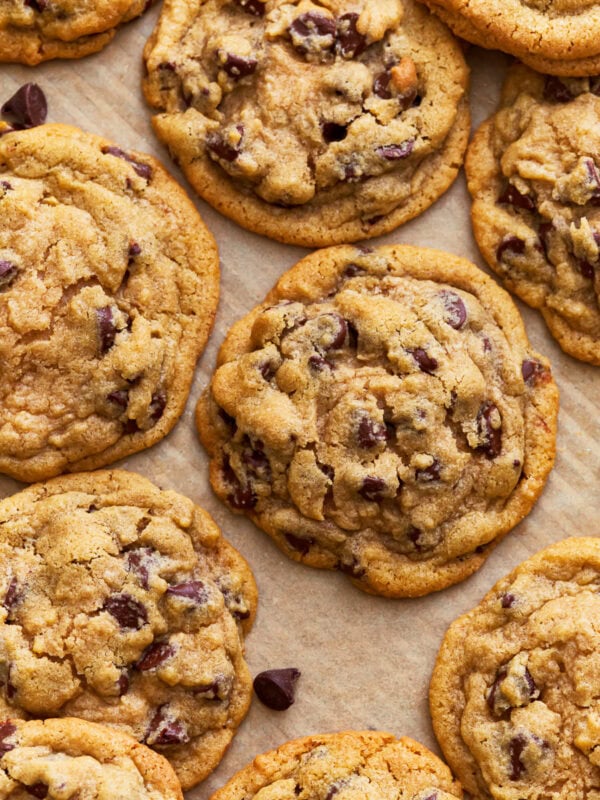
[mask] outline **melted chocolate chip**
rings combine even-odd
[[[284,533],[283,536],[290,547],[303,555],[306,555],[315,541],[314,539],[309,537],[305,538],[297,536],[291,533]]]
[[[360,14],[355,13],[348,13],[339,17],[337,23],[337,33],[336,52],[344,58],[349,59],[353,59],[357,57],[366,49],[367,43],[366,37],[357,31],[357,22]]]
[[[459,331],[465,324],[467,317],[467,312],[466,307],[461,297],[452,291],[445,290],[440,293],[444,303],[445,311],[444,319],[449,326]]]
[[[354,556],[351,561],[340,561],[337,565],[337,569],[342,572],[356,579],[362,578],[365,574],[366,570],[358,561]]]
[[[259,17],[264,15],[265,11],[265,5],[259,0],[235,0],[233,1],[245,11],[250,14]]]
[[[505,188],[498,199],[498,203],[512,205],[512,206],[526,210],[535,210],[535,204],[531,196],[522,194],[516,187],[509,183]]]
[[[116,146],[110,146],[102,148],[102,153],[111,155],[122,159],[131,164],[136,174],[150,182],[152,175],[152,167],[148,164],[139,161],[129,154]]]
[[[165,745],[184,744],[190,741],[190,737],[187,730],[187,726],[180,720],[172,718],[167,705],[159,707],[151,721],[144,741],[152,746],[157,745]]]
[[[334,350],[342,348],[344,346],[348,332],[348,325],[345,319],[338,314],[332,313],[327,315],[328,317],[333,318],[337,326],[337,330],[334,335],[332,341],[323,349],[328,350]]]
[[[380,502],[384,499],[382,493],[387,488],[387,484],[385,480],[379,477],[373,476],[367,476],[363,479],[361,487],[358,492],[365,500],[373,502]]]
[[[556,76],[546,75],[544,83],[543,96],[546,101],[560,103],[567,103],[574,99],[574,96],[570,89]]]
[[[106,353],[114,344],[116,336],[117,330],[114,324],[113,312],[110,306],[96,309],[96,315],[100,341],[101,351],[102,354]]]
[[[42,799],[47,797],[48,790],[48,786],[40,781],[36,783],[28,786],[23,784],[23,788],[26,792],[28,794],[34,797]]]
[[[191,601],[195,604],[200,605],[206,602],[208,598],[208,592],[203,582],[195,580],[195,581],[184,582],[167,588],[166,593],[175,597]]]
[[[148,620],[148,615],[145,606],[140,602],[127,593],[110,595],[104,602],[103,609],[113,616],[117,621],[121,628],[139,630]]]
[[[577,259],[577,265],[580,272],[583,277],[590,280],[594,280],[595,276],[595,266],[588,261],[584,259]]]
[[[260,440],[257,440],[253,449],[251,446],[244,449],[241,456],[243,462],[254,475],[261,477],[266,480],[269,480],[271,475],[271,469],[269,460],[266,454],[263,452]]]
[[[325,370],[333,370],[334,368],[333,363],[319,355],[314,355],[308,358],[308,363],[310,367],[317,372],[322,372]]]
[[[357,436],[359,445],[366,449],[370,449],[388,440],[387,430],[385,425],[376,422],[366,415],[362,415],[358,427]]]
[[[422,348],[417,348],[409,350],[420,370],[428,374],[432,374],[438,367],[438,363],[436,359],[428,355],[426,351]]]
[[[490,710],[495,714],[497,714],[497,710],[496,708],[501,690],[500,687],[507,674],[507,668],[503,666],[498,671],[495,679],[487,694],[486,702]]]
[[[409,139],[399,144],[393,144],[377,147],[375,151],[381,157],[389,161],[394,161],[406,158],[412,153],[415,143],[415,138]]]
[[[128,249],[128,256],[130,260],[136,257],[141,254],[142,250],[140,245],[136,242],[131,242]]]
[[[221,65],[224,71],[231,77],[235,79],[242,78],[251,75],[255,72],[258,63],[256,59],[239,56],[231,53],[226,53],[224,62]]]
[[[511,593],[503,593],[501,596],[501,607],[505,609],[510,608],[513,606],[516,600],[515,596]]]
[[[155,668],[175,654],[175,648],[167,642],[154,642],[146,649],[142,656],[135,665],[139,671],[148,671]]]
[[[7,721],[0,724],[0,757],[14,748],[17,745],[6,741],[16,733],[16,726],[11,722]]]
[[[515,236],[509,235],[503,238],[498,247],[496,253],[496,257],[498,261],[502,260],[505,253],[516,255],[524,254],[525,250],[525,241]]]
[[[27,83],[18,89],[16,93],[1,106],[1,113],[13,117],[18,127],[29,128],[43,124],[47,115],[47,102],[43,91],[36,83]],[[42,0],[44,8],[46,4],[45,0]],[[41,6],[36,10],[42,10]]]
[[[509,746],[510,764],[511,769],[509,778],[514,781],[519,780],[526,769],[525,766],[521,760],[521,756],[527,744],[527,739],[523,734],[519,734],[511,739]]]
[[[257,498],[250,485],[243,486],[231,466],[228,457],[226,456],[223,463],[223,476],[226,482],[232,487],[233,491],[227,495],[227,501],[233,509],[242,510],[249,510],[254,508],[257,502]]]
[[[123,409],[127,408],[129,400],[129,390],[115,390],[107,395],[107,399],[108,401],[117,405]]]
[[[341,141],[345,139],[347,135],[347,126],[332,122],[321,122],[321,128],[324,140],[328,143]]]
[[[253,682],[254,690],[259,699],[268,707],[274,710],[285,710],[293,704],[295,699],[295,685],[301,673],[297,668],[269,669],[258,674]]]
[[[210,132],[206,138],[206,146],[210,153],[223,160],[231,163],[237,159],[240,153],[240,143],[235,147],[225,141],[221,134],[214,132]],[[241,135],[243,133],[243,126],[239,125],[237,128]]]
[[[421,482],[429,482],[439,480],[440,476],[440,470],[441,466],[440,461],[435,457],[433,463],[429,466],[425,468],[416,470],[415,475],[416,479]]]
[[[364,274],[365,270],[361,267],[354,263],[349,263],[344,272],[344,276],[348,278],[356,277],[361,274]]]
[[[501,427],[497,429],[493,427],[491,422],[492,416],[498,412],[497,406],[488,400],[479,410],[477,417],[477,429],[479,436],[484,442],[476,449],[483,451],[488,459],[496,458],[500,454],[502,447],[502,432]]]
[[[525,382],[531,385],[535,383],[538,376],[544,372],[544,369],[541,364],[537,361],[527,359],[522,362],[522,375]]]
[[[163,415],[167,402],[166,394],[163,389],[158,389],[152,396],[149,408],[149,415],[150,419],[154,424],[160,420]]]
[[[379,97],[383,99],[389,99],[393,96],[390,88],[391,74],[391,70],[386,70],[375,77],[373,84],[373,92]]]
[[[320,51],[325,51],[333,47],[335,42],[336,28],[335,21],[329,17],[314,11],[310,11],[302,14],[295,19],[288,28],[291,35],[294,48],[301,54],[307,54],[313,50]]]
[[[117,682],[118,694],[119,697],[124,696],[128,692],[130,684],[130,680],[128,675],[126,671],[124,671],[119,678]]]
[[[0,291],[8,287],[12,283],[18,272],[16,265],[9,261],[5,260],[0,260]]]
[[[138,548],[128,552],[126,556],[126,568],[138,577],[143,588],[147,590],[149,587],[149,574],[148,565],[153,553],[150,548]]]

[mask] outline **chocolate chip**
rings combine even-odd
[[[501,427],[497,428],[492,427],[492,416],[498,413],[497,405],[487,400],[480,409],[477,416],[477,428],[478,434],[483,443],[476,449],[483,451],[488,459],[496,458],[500,454],[502,447],[502,436]]]
[[[356,277],[361,274],[364,274],[365,270],[361,267],[354,263],[350,263],[346,268],[344,272],[344,276],[348,278]]]
[[[540,692],[532,676],[527,667],[525,667],[524,674],[524,678],[526,683],[529,694],[530,699],[536,699],[540,696]]]
[[[190,737],[187,730],[187,727],[182,721],[172,717],[166,704],[158,708],[150,723],[148,730],[145,737],[145,742],[151,746],[158,745],[165,745],[184,744],[190,742]]]
[[[503,593],[501,596],[501,607],[505,609],[510,608],[513,606],[516,600],[515,596],[511,593]]]
[[[354,578],[359,579],[365,576],[366,570],[354,556],[351,561],[347,561],[341,560],[337,565],[338,570]]]
[[[385,480],[379,477],[373,476],[367,476],[363,479],[361,487],[358,492],[365,500],[373,502],[380,502],[384,499],[381,493],[387,488],[387,484]]]
[[[42,782],[38,782],[29,786],[22,784],[22,785],[27,794],[42,800],[47,797],[48,790],[48,786]]]
[[[16,577],[13,577],[7,589],[3,603],[4,608],[10,613],[10,612],[19,600],[19,593],[17,587],[17,581]]]
[[[337,23],[337,33],[336,52],[343,57],[347,59],[353,59],[360,55],[366,48],[367,44],[366,37],[357,31],[356,24],[360,15],[356,13],[348,13],[339,17]]]
[[[187,600],[199,605],[205,603],[208,598],[208,592],[203,582],[195,580],[193,581],[183,582],[173,586],[169,586],[166,591],[166,594]]]
[[[131,242],[128,249],[128,255],[130,260],[141,254],[142,250],[140,245],[136,242]]]
[[[443,301],[446,312],[444,318],[445,322],[453,328],[459,331],[464,325],[467,318],[467,312],[465,304],[459,295],[451,291],[445,290],[440,293]]]
[[[12,186],[9,181],[3,180],[1,181],[0,182],[0,187],[6,192],[12,190]]]
[[[110,306],[96,309],[96,315],[102,354],[106,353],[114,344],[117,330],[114,324],[113,312]]]
[[[103,609],[113,616],[117,621],[121,628],[139,630],[148,620],[148,615],[145,606],[140,602],[127,593],[110,595],[103,604]]]
[[[317,465],[321,472],[327,476],[329,480],[333,482],[335,476],[335,472],[334,468],[330,465],[317,462]]]
[[[249,510],[254,508],[257,503],[257,498],[250,485],[243,486],[230,464],[229,459],[226,455],[223,464],[223,476],[226,482],[232,487],[233,491],[227,495],[227,501],[233,509],[242,510]]]
[[[258,63],[256,59],[243,57],[232,53],[226,53],[224,60],[221,56],[221,65],[224,71],[231,77],[235,79],[242,78],[251,75],[255,72]]]
[[[366,449],[370,449],[388,440],[388,436],[385,425],[376,422],[366,415],[362,415],[358,427],[357,434],[359,445]]]
[[[297,668],[269,669],[258,674],[253,683],[255,693],[264,705],[274,710],[285,710],[293,704],[295,699],[295,685],[301,673]]]
[[[259,0],[234,0],[244,11],[255,16],[263,16],[265,12],[265,5]]]
[[[412,153],[415,143],[415,138],[409,139],[399,144],[393,144],[377,147],[375,151],[381,157],[389,161],[394,161],[406,158]]]
[[[530,195],[522,194],[516,187],[509,183],[505,188],[498,199],[498,203],[503,204],[507,204],[526,210],[535,210],[535,204]]]
[[[149,407],[149,418],[154,424],[160,420],[163,415],[167,402],[166,393],[161,388],[152,395]]]
[[[0,757],[16,747],[16,743],[10,743],[6,741],[17,731],[15,724],[9,721],[7,721],[0,724]]]
[[[499,698],[501,691],[500,687],[507,675],[507,669],[504,665],[498,671],[495,679],[487,694],[486,702],[490,710],[495,714],[499,714],[497,707]]]
[[[118,692],[118,697],[124,696],[128,692],[130,684],[129,676],[125,670],[119,678],[117,682]]]
[[[390,99],[392,95],[390,87],[391,75],[390,70],[386,70],[375,77],[373,85],[373,92],[379,97],[383,99]]]
[[[305,538],[297,536],[291,533],[284,533],[283,536],[290,547],[303,555],[306,555],[315,541],[314,539],[309,537]]]
[[[343,141],[347,135],[347,126],[335,123],[336,122],[322,122],[321,127],[323,138],[327,143]]]
[[[325,370],[334,370],[334,364],[328,360],[319,355],[314,355],[308,358],[308,362],[309,366],[316,372],[322,372]]]
[[[0,260],[0,290],[7,288],[14,280],[18,272],[16,265],[9,261],[5,260]]]
[[[227,143],[222,136],[222,135],[216,132],[210,132],[206,138],[206,146],[208,150],[218,158],[231,163],[237,159],[240,153],[239,145],[235,147]],[[243,132],[243,126],[237,126],[238,131]]]
[[[544,367],[537,361],[527,359],[522,362],[522,375],[525,382],[531,385],[535,383],[538,376],[544,372]]]
[[[501,261],[505,253],[517,255],[523,254],[525,251],[525,241],[515,236],[509,235],[503,238],[498,247],[496,253],[496,257],[498,261]]]
[[[527,739],[523,734],[519,734],[511,739],[509,746],[510,762],[511,768],[510,779],[514,781],[519,780],[522,775],[526,770],[525,766],[521,760],[521,756],[527,744]]]
[[[148,671],[155,668],[175,654],[175,648],[167,642],[154,642],[145,650],[142,656],[135,665],[139,671]]]
[[[3,104],[0,110],[2,114],[8,115],[14,118],[19,127],[28,128],[34,127],[44,123],[47,115],[47,102],[43,91],[36,83],[27,83],[18,89],[16,93],[8,100]]]
[[[334,350],[342,348],[346,340],[348,332],[348,325],[345,319],[338,314],[332,313],[324,316],[332,318],[337,326],[337,329],[334,333],[332,341],[323,348],[326,350]]]
[[[550,222],[541,222],[538,228],[538,237],[542,251],[546,260],[549,260],[549,237],[550,233],[554,230],[554,225]]]
[[[102,154],[109,154],[122,159],[126,161],[132,165],[135,172],[141,177],[150,182],[152,175],[152,167],[148,164],[138,161],[129,154],[117,147],[113,146],[110,146],[102,148]]]
[[[433,357],[429,356],[424,348],[415,348],[408,351],[412,355],[420,370],[428,374],[432,374],[438,367],[438,361]]]
[[[550,102],[565,103],[569,102],[574,99],[574,96],[570,89],[556,76],[546,75],[544,84],[543,95],[545,100]]]
[[[13,669],[12,665],[9,663],[6,684],[6,697],[9,702],[13,700],[17,694],[17,690],[15,686],[11,681],[11,673]]]
[[[435,457],[433,463],[429,467],[421,469],[417,469],[415,473],[416,480],[423,482],[429,482],[439,480],[440,476],[440,470],[441,466],[440,461]]]
[[[311,10],[300,15],[291,23],[288,29],[295,49],[303,55],[312,52],[323,53],[334,46],[336,33],[336,23],[332,18]]]
[[[127,408],[129,400],[129,391],[121,389],[110,392],[107,396],[108,401],[117,405],[123,409]]]
[[[147,590],[149,587],[149,573],[148,566],[153,553],[152,549],[148,548],[138,548],[127,553],[126,560],[126,566],[128,570],[132,572],[138,577],[143,588]]]

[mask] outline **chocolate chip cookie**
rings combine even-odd
[[[24,481],[41,480],[64,471],[95,468],[142,449],[165,437],[184,409],[197,358],[206,342],[218,301],[219,272],[216,245],[187,195],[154,158],[125,150],[104,139],[65,125],[47,125],[0,136],[0,359],[3,365],[0,407],[0,471]]]
[[[372,731],[360,732],[347,732],[310,736],[288,742],[273,751],[257,756],[252,764],[239,772],[221,789],[211,796],[211,800],[226,800],[274,798],[281,800],[324,800],[335,797],[344,800],[367,798],[371,800],[389,800],[396,797],[405,800],[455,800],[462,797],[462,791],[445,764],[423,746],[407,737],[396,739],[392,734]]]
[[[435,732],[449,763],[465,787],[477,800],[539,800],[551,797],[555,800],[594,799],[600,796],[600,731],[598,677],[600,666],[600,634],[597,621],[600,613],[600,539],[571,537],[532,556],[495,585],[478,606],[451,624],[439,653],[431,685],[430,702]]]
[[[450,186],[461,164],[470,126],[465,90],[469,76],[461,51],[445,27],[412,0],[326,0],[199,0],[166,0],[162,15],[145,51],[148,74],[143,84],[148,103],[160,112],[153,120],[154,128],[201,197],[246,228],[284,242],[313,246],[341,243],[381,235],[422,212]]]
[[[165,759],[125,734],[103,726],[73,718],[26,722],[17,719],[0,722],[0,795],[4,798],[45,798],[49,800],[110,798],[126,800],[184,800],[175,774]]]
[[[0,0],[0,62],[16,62],[32,65],[54,58],[79,58],[102,49],[115,35],[117,26],[140,15],[151,4],[145,0],[94,0],[90,2],[78,0]]]
[[[565,351],[576,358],[600,365],[600,120],[600,78],[564,79],[541,75],[519,65],[511,70],[504,86],[500,110],[479,128],[469,148],[466,164],[469,189],[473,197],[472,219],[476,240],[487,262],[504,280],[505,285],[531,306],[540,310],[552,334]]]
[[[369,249],[347,246],[314,252],[285,274],[261,305],[233,326],[221,350],[216,372],[196,411],[200,436],[210,456],[212,487],[234,512],[247,514],[293,559],[315,567],[343,570],[364,591],[397,597],[422,595],[464,579],[483,563],[494,544],[529,512],[543,487],[554,458],[558,394],[547,361],[531,349],[520,316],[507,294],[470,262],[438,251],[404,246]]]
[[[600,71],[600,3],[595,0],[421,0],[450,27],[455,34],[479,46],[490,49],[498,49],[515,56],[534,69],[557,75],[572,76],[586,76]]]
[[[253,577],[244,559],[222,537],[212,518],[188,499],[171,491],[162,491],[132,472],[108,471],[61,477],[29,488],[0,503],[0,676],[3,686],[0,696],[0,719],[15,717],[77,717],[117,727],[167,757],[185,789],[206,777],[218,763],[250,705],[252,684],[243,656],[243,637],[253,622],[257,597]]]

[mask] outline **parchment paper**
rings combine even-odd
[[[428,684],[438,646],[450,621],[476,604],[492,584],[530,554],[569,535],[599,535],[597,516],[600,477],[599,368],[582,364],[563,354],[547,331],[540,315],[518,302],[535,348],[550,358],[561,395],[557,461],[544,493],[531,514],[502,542],[479,572],[459,585],[419,600],[394,601],[368,596],[353,587],[342,574],[313,570],[286,559],[267,536],[245,519],[232,515],[213,495],[208,482],[207,459],[197,439],[193,423],[193,408],[212,371],[217,351],[230,324],[259,302],[280,275],[307,252],[250,234],[197,199],[197,207],[218,241],[222,265],[221,299],[216,322],[206,352],[199,363],[186,411],[171,435],[153,448],[116,464],[139,472],[163,487],[179,490],[207,509],[253,568],[261,595],[256,626],[247,639],[247,659],[253,675],[266,668],[294,666],[302,671],[295,704],[286,712],[269,711],[256,700],[217,771],[187,795],[190,800],[204,800],[257,754],[295,737],[334,730],[374,728],[411,736],[439,752],[431,729],[427,700]],[[34,68],[0,64],[0,102],[6,100],[23,82],[36,81],[49,97],[49,120],[70,123],[114,140],[122,147],[155,154],[184,186],[185,181],[151,131],[150,112],[141,95],[142,49],[160,11],[152,8],[145,17],[126,26],[103,52],[79,61],[53,61]],[[468,197],[462,172],[452,189],[419,218],[374,243],[402,242],[443,249],[468,258],[485,268],[471,234]],[[474,126],[494,111],[508,58],[474,48],[467,54],[472,70],[472,110]],[[20,488],[18,482],[0,477],[0,496],[10,495]]]

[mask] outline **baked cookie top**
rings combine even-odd
[[[165,143],[200,196],[245,227],[282,241],[312,246],[339,243],[382,234],[424,210],[451,184],[462,162],[470,122],[464,95],[469,75],[461,51],[447,29],[412,0],[293,0],[166,0],[159,23],[144,50],[148,73],[143,86],[149,104],[162,112],[152,120],[158,136]]]
[[[244,559],[225,541],[209,515],[186,498],[171,491],[162,491],[134,473],[116,471],[78,474],[36,485],[0,502],[0,598],[0,665],[4,688],[0,700],[0,717],[78,717],[115,726],[162,753],[171,763],[185,789],[190,787],[214,770],[248,708],[252,685],[243,656],[242,634],[252,625],[257,599],[253,577]]]
[[[45,125],[0,137],[0,358],[4,365],[0,404],[0,470],[20,480],[36,481],[66,471],[99,467],[155,443],[172,428],[184,408],[197,358],[206,342],[218,301],[219,268],[216,244],[183,190],[153,157],[125,151],[108,141],[65,125]]]
[[[430,704],[435,732],[451,768],[474,798],[501,800],[572,800],[579,797],[594,800],[600,796],[600,729],[598,711],[598,672],[600,668],[600,633],[598,626],[600,607],[600,540],[593,538],[570,538],[544,550],[524,562],[494,586],[477,607],[454,622],[448,630],[439,653],[431,684]]]
[[[457,34],[485,47],[500,49],[524,60],[533,59],[532,67],[542,62],[553,68],[556,74],[590,74],[589,68],[590,60],[600,64],[600,3],[596,0],[422,0],[430,9],[439,14]]]
[[[232,327],[220,352],[217,370],[196,411],[200,436],[210,456],[212,487],[232,510],[248,514],[291,557],[312,566],[343,570],[365,591],[392,596],[417,596],[439,589],[465,578],[482,564],[494,543],[528,513],[541,491],[554,459],[557,393],[548,362],[531,349],[520,316],[507,294],[470,262],[438,251],[405,246],[369,249],[347,246],[314,252],[285,274],[261,305]]]
[[[96,800],[101,797],[128,800],[183,800],[180,786],[172,769],[165,759],[125,734],[100,725],[72,718],[39,721],[8,720],[0,722],[0,797],[15,800],[25,800],[31,797],[59,800],[76,796],[80,800]]]
[[[211,796],[211,800],[225,800],[275,798],[279,800],[324,800],[335,797],[340,800],[353,800],[367,797],[371,800],[389,800],[400,796],[404,800],[455,800],[462,797],[462,790],[444,763],[423,746],[407,737],[396,739],[392,734],[372,731],[358,732],[346,732],[311,736],[288,742],[273,751],[257,756],[252,763],[238,773],[221,789]]]
[[[479,128],[469,148],[466,165],[469,189],[473,197],[472,219],[477,242],[487,262],[503,279],[506,285],[530,305],[540,309],[553,335],[567,354],[600,365],[600,249],[600,80],[596,78],[571,79],[540,75],[519,65],[511,71],[504,87],[500,110]]]
[[[32,65],[54,58],[78,58],[101,49],[113,38],[117,26],[141,14],[150,3],[142,0],[60,0],[0,0],[0,62],[18,62]]]

